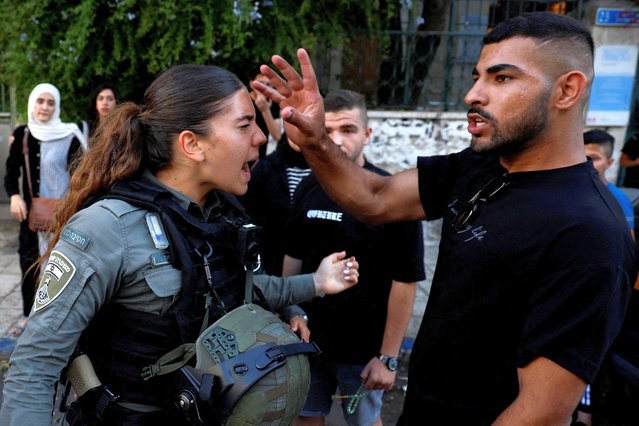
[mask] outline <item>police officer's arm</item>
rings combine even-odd
[[[325,129],[323,101],[319,91],[314,70],[306,51],[299,49],[297,54],[302,72],[302,78],[281,56],[273,55],[273,63],[283,75],[283,79],[266,65],[261,66],[260,71],[269,78],[274,87],[272,88],[258,82],[254,82],[254,87],[279,104],[281,109],[281,115],[285,122],[285,131],[289,139],[300,146],[304,155],[314,174],[321,183],[324,190],[346,210],[359,220],[369,223],[384,223],[393,221],[425,219],[425,214],[419,198],[417,169],[413,169],[390,176],[381,176],[363,169],[347,158],[328,136]]]
[[[586,387],[585,381],[547,358],[538,357],[526,366],[518,369],[519,386],[520,388],[518,396],[515,400],[498,418],[493,424],[498,426],[519,424],[534,425],[552,425],[569,424],[572,413],[576,407]]]
[[[382,344],[380,350],[380,354],[393,357],[397,357],[399,353],[401,345],[406,329],[410,321],[416,293],[416,283],[405,283],[397,281],[393,281],[387,304],[387,316]],[[369,362],[361,373],[361,377],[367,389],[377,389],[390,390],[395,382],[396,375],[396,371],[390,371],[382,362],[378,357],[374,357]]]
[[[105,211],[93,210],[90,216],[83,211],[72,218],[65,227],[71,236],[64,235],[56,245],[46,265],[36,294],[35,309],[31,312],[27,326],[12,355],[11,366],[5,378],[3,407],[0,411],[0,424],[18,426],[51,424],[54,387],[76,346],[82,332],[102,305],[113,296],[122,268],[125,244],[117,219]]]
[[[301,340],[306,342],[310,341],[310,336],[311,332],[307,324],[305,312],[303,311],[295,313],[290,311],[287,312],[286,320],[289,324],[292,330],[299,336]],[[302,272],[302,261],[285,254],[283,261],[283,266],[282,275],[286,277],[287,276],[296,275]],[[289,307],[289,309],[294,307]]]
[[[358,270],[359,265],[354,257],[346,258],[346,252],[332,253],[323,259],[318,268],[313,274],[296,275],[289,277],[277,277],[265,275],[255,275],[253,279],[254,285],[260,288],[265,297],[267,302],[272,309],[276,309],[310,300],[314,297],[338,293],[351,287],[357,283],[359,274]]]

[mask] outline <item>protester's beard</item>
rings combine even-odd
[[[528,142],[534,139],[546,128],[548,120],[548,104],[550,97],[550,90],[544,90],[531,104],[527,109],[523,111],[515,117],[508,119],[508,123],[501,124],[490,114],[478,108],[471,108],[469,112],[475,112],[479,114],[492,125],[492,129],[493,133],[491,139],[487,142],[478,142],[476,137],[472,135],[471,142],[471,148],[476,152],[493,153],[499,155],[504,155],[517,153],[523,150],[527,146]]]

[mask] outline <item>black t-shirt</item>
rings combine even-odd
[[[627,140],[623,147],[621,151],[633,160],[639,157],[639,132]],[[625,175],[624,182],[623,186],[635,188],[639,188],[639,166],[625,168]]]
[[[312,340],[318,344],[324,357],[329,361],[351,364],[365,364],[379,353],[384,331],[389,293],[393,280],[410,283],[425,279],[421,222],[405,222],[374,226],[362,223],[343,211],[322,189],[314,176],[310,175],[302,180],[295,193],[294,204],[287,232],[287,254],[303,261],[303,272],[315,271],[323,257],[333,252],[345,250],[348,256],[356,256],[360,266],[359,284],[337,295],[315,298],[312,302],[301,305],[308,314]],[[366,162],[364,168],[382,174],[388,173]]]
[[[467,150],[449,156],[423,157],[418,160],[420,198],[428,219],[444,217],[438,262],[426,312],[412,352],[403,424],[423,424],[425,417],[429,424],[462,424],[489,425],[518,395],[517,369],[538,357],[545,357],[589,382],[594,378],[605,353],[620,329],[634,278],[634,248],[619,205],[601,182],[590,162],[553,170],[513,173],[508,174],[509,184],[478,209],[464,228],[456,232],[451,225],[452,220],[470,198],[491,178],[506,173],[496,158]]]

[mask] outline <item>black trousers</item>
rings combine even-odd
[[[39,256],[38,239],[37,234],[29,229],[27,220],[23,220],[20,225],[18,253],[22,277],[21,287],[23,302],[23,312],[25,316],[28,316],[32,307],[34,300],[39,270],[37,267],[30,268],[37,261]]]

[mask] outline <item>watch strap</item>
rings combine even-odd
[[[397,357],[392,356],[388,356],[380,353],[377,358],[391,371],[396,371],[398,362]]]

